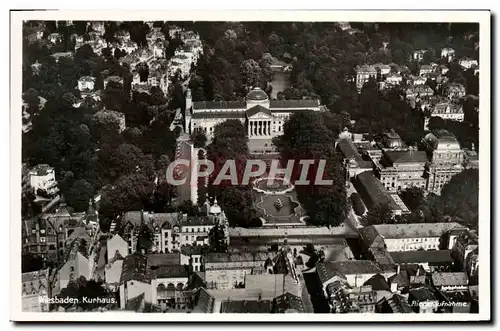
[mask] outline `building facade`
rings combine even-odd
[[[428,134],[423,138],[422,142],[426,149],[427,154],[430,161],[426,169],[427,185],[426,190],[439,195],[443,186],[454,176],[463,170],[463,153],[457,140],[452,134],[445,130],[435,130]]]
[[[190,90],[187,91],[185,124],[186,132],[190,134],[196,129],[200,129],[207,135],[208,140],[213,137],[214,126],[230,119],[235,119],[241,121],[246,128],[249,140],[262,139],[271,139],[282,134],[284,122],[289,118],[292,113],[309,110],[318,111],[325,109],[320,106],[319,100],[270,100],[267,94],[259,88],[253,88],[247,95],[245,101],[229,101],[211,102],[207,101],[199,102],[192,102]]]

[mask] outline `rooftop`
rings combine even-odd
[[[369,260],[349,260],[351,261],[332,262],[318,263],[317,267],[316,267],[318,275],[322,283],[324,283],[329,280],[335,276],[343,277],[346,275],[373,274],[381,273],[382,271],[380,267],[373,261]]]
[[[384,239],[417,238],[439,237],[451,229],[459,229],[466,230],[466,228],[455,222],[448,223],[422,223],[400,224],[389,224],[373,225],[367,226],[359,230],[362,237],[364,237],[365,243],[372,244],[376,236],[380,236]]]
[[[410,290],[409,295],[412,298],[418,302],[432,301],[436,301],[437,300],[433,293],[427,288],[425,287],[420,287],[422,288],[414,289]]]
[[[193,102],[192,106],[193,110],[202,109],[212,109],[216,110],[221,109],[239,109],[244,110],[246,107],[246,102],[244,101],[201,101],[199,102]]]
[[[128,255],[125,259],[122,266],[122,272],[120,280],[120,283],[123,283],[132,280],[143,282],[150,282],[151,274],[147,268],[147,256],[137,253],[133,253],[135,254]]]
[[[450,263],[455,260],[451,257],[451,250],[438,250],[436,251],[412,251],[390,252],[395,264],[405,263],[403,264],[410,263]]]
[[[206,264],[211,263],[221,263],[242,262],[261,261],[265,261],[269,258],[272,258],[275,254],[263,252],[248,253],[211,253],[207,254],[205,262]]]
[[[147,259],[147,263],[149,268],[154,267],[165,266],[176,265],[180,265],[181,263],[181,258],[180,253],[166,253],[164,254],[150,254],[146,255]]]
[[[320,104],[319,100],[270,100],[270,109],[276,108],[280,109],[293,108],[297,109],[304,108],[309,109],[313,108],[317,108],[321,105]]]
[[[288,292],[276,297],[273,301],[273,312],[278,313],[285,313],[290,312],[305,313],[304,304],[302,298]]]
[[[467,274],[464,272],[446,272],[442,273],[433,273],[431,276],[433,285],[438,287],[441,286],[468,286],[468,281]]]
[[[229,300],[221,302],[221,313],[270,313],[272,306],[272,301],[268,300],[248,300],[238,301]]]
[[[410,151],[386,151],[385,154],[388,160],[392,165],[400,163],[425,163],[429,161],[428,160],[426,152],[422,151],[408,150]]]
[[[188,276],[188,272],[185,266],[181,265],[163,265],[154,270],[154,274],[156,278],[187,278]]]
[[[366,205],[367,201],[367,197],[369,201],[368,204],[378,205],[383,204],[388,204],[392,210],[401,210],[400,206],[392,199],[387,190],[384,186],[375,176],[372,171],[365,171],[357,175],[357,182],[361,187],[360,194],[365,202]],[[363,194],[365,191],[368,196]]]

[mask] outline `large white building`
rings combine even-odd
[[[204,131],[210,140],[213,136],[214,127],[218,124],[230,119],[236,119],[241,121],[246,128],[248,136],[250,140],[261,139],[269,139],[283,134],[283,126],[285,121],[289,118],[292,113],[309,110],[320,111],[324,109],[320,104],[319,100],[270,100],[267,94],[259,88],[253,88],[247,95],[245,101],[214,101],[192,102],[190,90],[187,92],[185,124],[186,132],[189,133],[198,128]]]
[[[37,166],[29,172],[30,187],[34,189],[35,192],[39,189],[46,191],[49,194],[56,193],[58,189],[57,188],[57,183],[55,177],[55,169],[45,164],[42,164]]]

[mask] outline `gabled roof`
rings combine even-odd
[[[271,117],[272,117],[271,111],[268,109],[260,105],[256,105],[256,106],[249,108],[246,112],[247,116],[250,117],[251,117],[259,113],[263,113]]]
[[[373,276],[364,283],[363,286],[368,285],[372,286],[372,290],[377,291],[381,290],[390,291],[390,287],[385,278],[385,277],[379,274],[376,274]]]

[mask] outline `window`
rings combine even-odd
[[[40,237],[40,241],[41,243],[45,243],[46,242],[46,238],[44,237]]]
[[[185,239],[187,242],[189,240],[189,236],[186,236]]]
[[[197,232],[200,232],[200,228],[197,228]]]
[[[191,228],[191,232],[194,232],[194,228]]]
[[[195,257],[194,260],[195,263],[198,263],[198,257]]]

